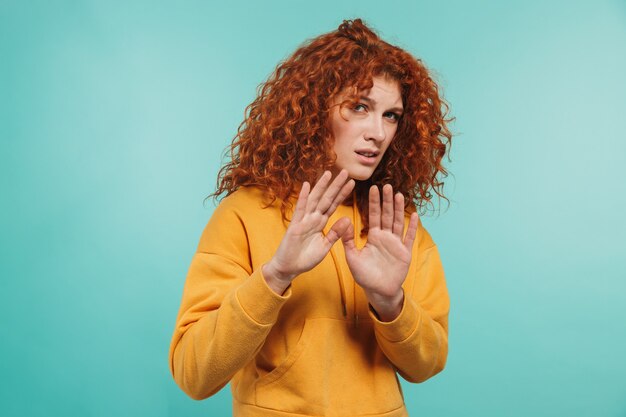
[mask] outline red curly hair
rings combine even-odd
[[[344,21],[336,30],[308,41],[277,67],[267,81],[259,86],[258,96],[246,109],[246,116],[229,148],[231,160],[218,171],[217,189],[211,196],[229,195],[242,186],[262,186],[265,190],[271,202],[280,199],[283,219],[287,220],[286,214],[304,181],[314,184],[322,171],[330,169],[334,164],[335,156],[332,150],[333,137],[329,124],[329,111],[333,101],[344,91],[354,91],[348,101],[356,102],[358,92],[373,87],[373,77],[384,76],[399,83],[404,109],[395,136],[377,168],[368,180],[356,182],[355,195],[364,225],[363,233],[367,231],[368,191],[372,183],[380,187],[387,183],[405,196],[407,212],[424,209],[427,204],[432,204],[432,191],[447,200],[443,193],[443,182],[438,177],[446,177],[448,173],[441,163],[451,144],[452,133],[447,128],[448,105],[438,94],[438,87],[421,61],[405,51],[382,40],[359,19]]]

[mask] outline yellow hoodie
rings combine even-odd
[[[221,201],[204,230],[189,270],[169,352],[170,368],[177,384],[193,399],[204,399],[214,394],[230,381],[232,390],[234,417],[339,416],[408,416],[396,372],[410,382],[422,382],[441,371],[446,363],[449,301],[444,275],[437,248],[420,221],[408,276],[403,286],[405,296],[401,314],[391,322],[381,322],[370,308],[363,291],[354,281],[345,259],[343,245],[338,241],[323,261],[313,269],[298,276],[282,296],[271,291],[261,273],[261,266],[273,256],[286,230],[282,220],[278,201],[265,209],[262,191],[254,187],[243,187]],[[357,247],[362,247],[366,241],[359,236],[361,221],[357,207],[341,205],[329,220],[326,231],[340,217],[349,216],[355,227]]]

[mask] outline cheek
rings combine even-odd
[[[333,146],[335,153],[339,153],[343,150],[350,148],[352,144],[352,139],[354,136],[354,127],[351,123],[341,120],[342,121],[337,121],[332,125],[332,129],[334,141]]]
[[[399,126],[396,122],[396,124],[392,124],[389,129],[389,133],[392,138],[396,135]]]
[[[388,141],[387,146],[388,147],[396,138],[398,127],[399,126],[395,125],[389,130],[389,137],[392,138]]]
[[[334,153],[336,156],[337,160],[341,160],[344,158],[348,151],[348,144],[344,141],[339,138],[335,138],[335,140],[333,148]]]
[[[339,118],[334,121],[332,125],[333,133],[336,139],[345,139],[349,137],[353,134],[357,127],[355,122],[350,120],[344,120]]]
[[[383,154],[387,153],[387,151],[391,145],[391,143],[396,139],[394,138],[393,138],[390,140],[385,144]]]

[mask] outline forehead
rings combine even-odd
[[[373,86],[367,90],[360,91],[359,95],[374,99],[378,102],[383,100],[386,105],[402,105],[402,97],[399,83],[394,79],[387,77],[379,77],[373,77]]]
[[[400,85],[398,81],[388,76],[376,76],[372,78],[372,88],[366,89],[358,90],[356,86],[351,86],[347,87],[335,97],[332,104],[338,104],[343,101],[354,99],[368,99],[377,103],[385,106],[402,107],[403,101]]]

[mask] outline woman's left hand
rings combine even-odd
[[[382,321],[391,321],[397,317],[401,310],[404,296],[402,288],[403,283],[406,278],[411,260],[412,248],[416,235],[418,224],[418,216],[416,212],[411,215],[407,231],[404,237],[404,196],[400,193],[393,195],[392,185],[386,184],[383,188],[382,211],[378,187],[372,186],[369,191],[369,227],[367,243],[361,250],[357,249],[354,239],[354,229],[351,224],[342,236],[347,261],[355,281],[363,288],[370,303]]]

